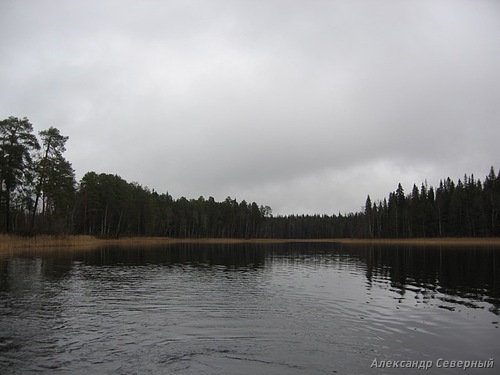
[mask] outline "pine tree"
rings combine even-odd
[[[10,117],[0,122],[0,193],[1,203],[0,208],[3,212],[4,220],[3,226],[6,232],[11,232],[11,206],[16,194],[22,195],[26,202],[27,207],[32,204],[29,201],[29,192],[25,193],[32,187],[34,170],[32,153],[40,148],[37,138],[33,134],[33,129],[32,125],[27,118],[20,119],[15,117]]]
[[[36,216],[38,212],[38,205],[41,197],[42,200],[41,215],[42,220],[51,214],[52,218],[58,217],[66,220],[71,208],[74,198],[75,184],[74,170],[69,162],[64,158],[65,147],[68,137],[61,135],[58,129],[51,127],[47,130],[41,131],[39,133],[42,145],[42,153],[39,157],[36,164],[36,177],[35,200],[32,215],[31,227],[34,229]]]

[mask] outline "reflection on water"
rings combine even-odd
[[[269,374],[400,373],[397,369],[370,369],[373,360],[477,360],[500,359],[500,302],[499,249],[475,248],[367,247],[312,243],[269,245],[179,245],[160,248],[109,248],[90,251],[39,253],[0,258],[0,374],[48,373],[77,374],[96,373]],[[434,368],[426,373],[453,373],[452,369]],[[481,374],[495,373],[494,369],[476,369]]]

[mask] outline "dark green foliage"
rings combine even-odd
[[[65,143],[68,138],[61,135],[58,129],[52,127],[45,131],[39,132],[42,147],[33,132],[33,127],[27,118],[19,119],[15,117],[10,117],[0,122],[0,192],[0,230],[7,232],[27,233],[44,232],[58,233],[71,231],[75,184],[74,172],[70,164],[62,155],[65,150]]]
[[[175,200],[167,193],[159,194],[135,183],[129,183],[116,175],[89,172],[82,178],[77,196],[77,203],[78,209],[76,230],[81,233],[107,237],[130,236],[162,236],[191,238],[210,237],[231,237],[250,238],[259,236],[260,225],[264,218],[264,209],[258,207],[256,203],[248,204],[244,201],[239,203],[229,197],[223,202],[217,202],[211,197],[207,200],[203,197],[188,200],[185,196]]]
[[[75,181],[74,172],[71,165],[63,156],[65,150],[65,143],[69,138],[61,135],[58,129],[51,127],[47,130],[39,132],[41,140],[41,153],[37,158],[34,171],[36,176],[34,205],[32,215],[31,229],[44,232],[51,231],[61,232],[62,231],[67,232],[71,230],[72,220],[72,212],[74,200],[75,186]],[[38,206],[41,200],[41,207]]]
[[[365,238],[369,237],[384,238],[460,237],[483,237],[500,235],[500,174],[496,175],[492,167],[483,184],[473,176],[464,178],[456,183],[449,178],[441,181],[438,188],[428,187],[425,181],[419,190],[415,184],[410,194],[405,195],[402,185],[398,184],[396,191],[389,193],[388,199],[372,203],[370,196],[367,197],[364,208],[364,212],[345,215],[323,215],[281,216],[266,220],[262,233],[264,237],[305,238]]]
[[[12,213],[23,213],[30,209],[32,205],[31,194],[33,187],[34,174],[33,155],[40,147],[36,137],[32,134],[33,130],[32,125],[27,118],[20,119],[15,117],[10,117],[0,122],[0,209],[2,213],[2,228],[7,232],[18,230],[18,223],[17,216],[12,224]]]
[[[472,176],[465,175],[463,181],[459,179],[457,183],[448,178],[441,181],[437,189],[427,187],[427,183],[423,183],[420,190],[414,185],[411,194],[405,196],[401,184],[399,184],[397,190],[389,194],[388,204],[374,204],[371,211],[365,210],[365,215],[379,220],[375,227],[374,237],[381,237],[394,238],[401,237],[405,238],[418,237],[453,237],[462,236],[473,237],[500,236],[500,174],[496,176],[493,167],[483,184]]]
[[[135,182],[129,183],[117,175],[91,172],[86,173],[77,187],[71,165],[63,156],[67,139],[55,127],[39,132],[41,148],[29,120],[10,117],[0,122],[0,231],[24,233],[64,233],[87,234],[105,237],[134,236],[161,236],[195,238],[205,237],[226,238],[361,238],[397,238],[451,236],[500,236],[500,174],[496,175],[493,166],[484,183],[466,175],[455,183],[449,178],[442,180],[437,188],[428,187],[426,182],[419,188],[414,184],[410,194],[406,195],[401,184],[383,200],[374,202],[368,195],[362,212],[340,215],[305,215],[273,216],[271,208],[228,197],[219,203],[213,197],[193,199],[181,198],[175,199],[167,193],[160,194]]]

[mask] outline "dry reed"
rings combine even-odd
[[[347,244],[395,245],[422,246],[495,246],[500,247],[500,238],[427,238],[405,239],[245,239],[223,238],[180,239],[176,238],[148,237],[137,237],[113,239],[104,239],[83,235],[71,236],[58,236],[42,235],[31,237],[23,237],[12,235],[0,234],[0,253],[10,252],[16,249],[36,249],[60,247],[71,248],[85,248],[110,245],[139,246],[158,245],[180,243],[232,244],[245,243],[273,243],[306,242],[338,243]]]

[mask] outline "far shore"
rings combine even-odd
[[[38,249],[63,247],[75,249],[112,245],[129,246],[144,246],[178,244],[267,244],[290,243],[336,243],[352,245],[391,245],[426,246],[494,246],[500,247],[500,238],[423,238],[377,239],[370,238],[360,239],[343,238],[339,239],[258,239],[218,238],[180,238],[158,237],[126,237],[114,239],[106,239],[83,235],[53,236],[43,235],[31,237],[23,237],[11,235],[0,234],[0,254],[18,249]]]

